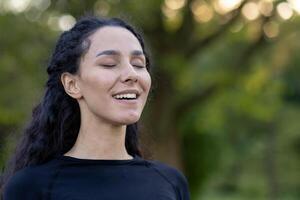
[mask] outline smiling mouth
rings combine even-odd
[[[124,94],[121,94],[113,95],[113,99],[114,98],[118,100],[136,100],[139,96],[138,94],[132,93],[128,93]]]

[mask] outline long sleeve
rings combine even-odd
[[[179,171],[177,172],[178,188],[180,195],[181,200],[190,200],[190,198],[189,185],[187,180],[185,176]]]
[[[190,200],[190,198],[189,185],[187,180],[183,173],[175,168],[164,163],[157,161],[152,161],[153,164],[154,162],[153,168],[165,179],[173,186],[176,191],[178,198],[178,200]]]
[[[3,200],[21,200],[19,199],[26,200],[36,200],[40,199],[39,192],[39,190],[36,183],[35,182],[34,178],[35,178],[28,169],[25,169],[18,172],[11,177],[5,187],[3,193]]]

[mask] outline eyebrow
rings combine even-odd
[[[103,55],[118,55],[122,54],[118,51],[114,50],[106,50],[104,51],[103,51],[97,54],[96,57]],[[131,52],[131,55],[136,56],[138,56],[143,55],[144,57],[144,53],[142,51],[138,50],[135,50]]]
[[[142,55],[143,57],[144,55],[145,54],[141,51],[139,50],[135,50],[131,52],[131,55],[138,56]]]

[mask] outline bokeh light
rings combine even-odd
[[[191,4],[191,9],[193,13],[194,17],[197,22],[202,23],[208,22],[213,18],[214,14],[213,8],[210,5],[203,1],[197,0]]]
[[[274,38],[278,36],[279,32],[279,26],[276,22],[272,21],[271,21],[267,23],[263,26],[263,28],[264,34],[269,38]]]
[[[58,20],[58,22],[59,28],[63,31],[69,30],[76,22],[76,19],[71,15],[65,15],[61,16]]]
[[[290,5],[291,4],[289,4],[285,2],[280,2],[282,3],[278,4],[276,8],[279,15],[282,19],[287,20],[291,18],[293,14],[293,11]]]
[[[172,9],[168,6],[165,4],[164,3],[161,7],[162,13],[163,13],[165,17],[163,21],[166,29],[169,31],[173,31],[178,29],[182,23],[183,15],[182,17],[182,12],[179,11],[181,10],[176,9]]]
[[[294,10],[299,14],[300,14],[300,0],[288,0],[289,3]]]
[[[186,0],[165,0],[165,4],[169,9],[176,10],[181,9],[186,4]]]
[[[214,7],[216,11],[220,14],[222,14],[222,15],[227,13],[235,9],[240,5],[242,1],[240,0],[218,0],[214,2]]]
[[[271,1],[261,0],[263,1],[258,2],[258,7],[261,14],[265,16],[270,16],[272,13],[274,7],[272,2]]]
[[[260,14],[259,11],[258,5],[254,2],[249,2],[245,4],[242,9],[242,13],[245,17],[246,18],[249,20],[254,20],[258,18]]]
[[[51,4],[51,1],[49,0],[35,0],[33,1],[31,0],[31,6],[32,6],[41,11],[45,11]]]
[[[51,14],[48,18],[47,23],[50,29],[54,30],[55,31],[59,31],[60,29],[58,24],[59,18],[60,17],[53,14]]]
[[[8,0],[10,1],[5,1],[3,6],[6,11],[9,11],[15,13],[19,13],[25,11],[28,7],[31,2],[31,0]]]
[[[176,18],[176,17],[179,13],[179,11],[177,10],[170,9],[170,8],[164,5],[162,5],[161,9],[165,17],[170,18],[168,19],[172,19]]]

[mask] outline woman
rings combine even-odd
[[[7,172],[3,184],[4,191],[3,196],[4,200],[14,200],[18,199],[27,200],[43,199],[64,200],[111,200],[124,199],[155,200],[159,199],[178,200],[189,200],[188,183],[183,174],[174,168],[157,161],[152,161],[144,159],[138,146],[137,124],[147,99],[151,84],[151,78],[149,74],[149,60],[142,37],[128,24],[118,18],[102,19],[95,17],[85,17],[78,21],[72,29],[63,33],[59,39],[47,69],[48,79],[44,96],[41,102],[33,111],[33,118],[26,130],[13,158],[10,163],[10,172]]]

